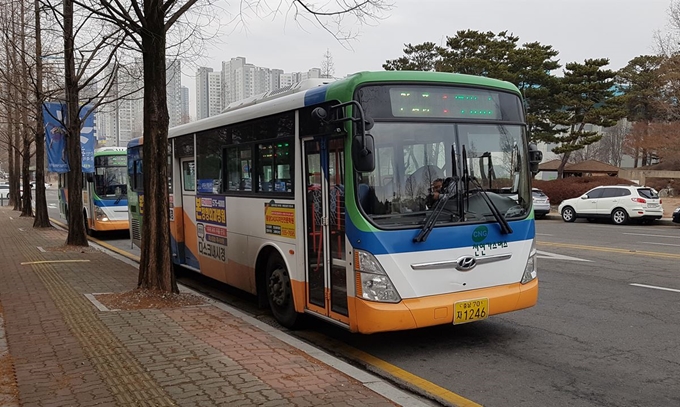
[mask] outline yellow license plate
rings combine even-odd
[[[486,319],[489,314],[488,298],[480,298],[472,300],[462,301],[454,303],[454,315],[453,324],[461,324]]]

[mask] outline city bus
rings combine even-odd
[[[288,88],[230,104],[219,115],[169,129],[171,255],[176,266],[191,270],[256,295],[262,306],[269,306],[278,323],[293,329],[307,313],[357,333],[370,333],[411,329],[444,324],[463,324],[536,305],[538,293],[534,215],[532,209],[531,180],[542,154],[528,141],[521,95],[513,84],[493,79],[450,73],[389,71],[358,73],[336,81],[309,80]],[[129,144],[130,214],[140,222],[141,199],[131,197],[142,192],[141,138]]]
[[[127,191],[127,149],[123,147],[102,147],[94,150],[94,173],[83,173],[83,188],[82,192],[83,208],[83,219],[87,234],[92,235],[97,232],[129,230]],[[67,174],[59,174],[59,188],[58,192],[60,216],[68,221],[67,181]]]

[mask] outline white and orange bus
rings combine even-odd
[[[538,292],[530,172],[537,167],[541,154],[528,142],[521,95],[512,84],[491,79],[457,74],[425,72],[363,72],[333,82],[308,82],[230,105],[219,115],[170,129],[172,179],[170,192],[172,248],[175,264],[257,295],[283,326],[294,327],[302,314],[311,314],[355,332],[367,333],[410,329],[441,324],[461,324],[536,305]],[[141,219],[141,140],[133,140],[128,147],[130,215],[139,231]],[[430,186],[440,183],[442,187],[434,194]]]

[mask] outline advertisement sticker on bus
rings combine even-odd
[[[169,221],[172,222],[175,220],[174,217],[174,197],[173,195],[169,195]]]
[[[265,233],[291,238],[295,238],[295,204],[289,204],[277,203],[273,201],[264,204],[265,214]]]
[[[223,196],[202,196],[196,198],[196,212],[198,246],[198,250],[201,255],[215,259],[223,262],[227,262],[227,239],[226,198]]]
[[[202,196],[196,198],[196,221],[227,227],[226,214],[226,200],[224,196]]]
[[[197,184],[198,192],[201,193],[206,193],[211,194],[215,192],[214,189],[214,180],[212,179],[199,179],[198,181],[197,179],[198,186]]]

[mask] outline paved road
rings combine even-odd
[[[484,406],[665,406],[680,405],[680,279],[680,226],[616,226],[604,223],[579,222],[570,224],[557,220],[537,221],[540,290],[538,307],[496,317],[481,322],[459,326],[445,326],[415,331],[358,336],[320,323],[298,334],[337,351],[337,340]],[[229,303],[239,305],[265,319],[266,315],[256,309],[252,300],[222,288],[199,286],[204,291],[211,291]],[[129,248],[129,240],[106,241],[122,248]]]

